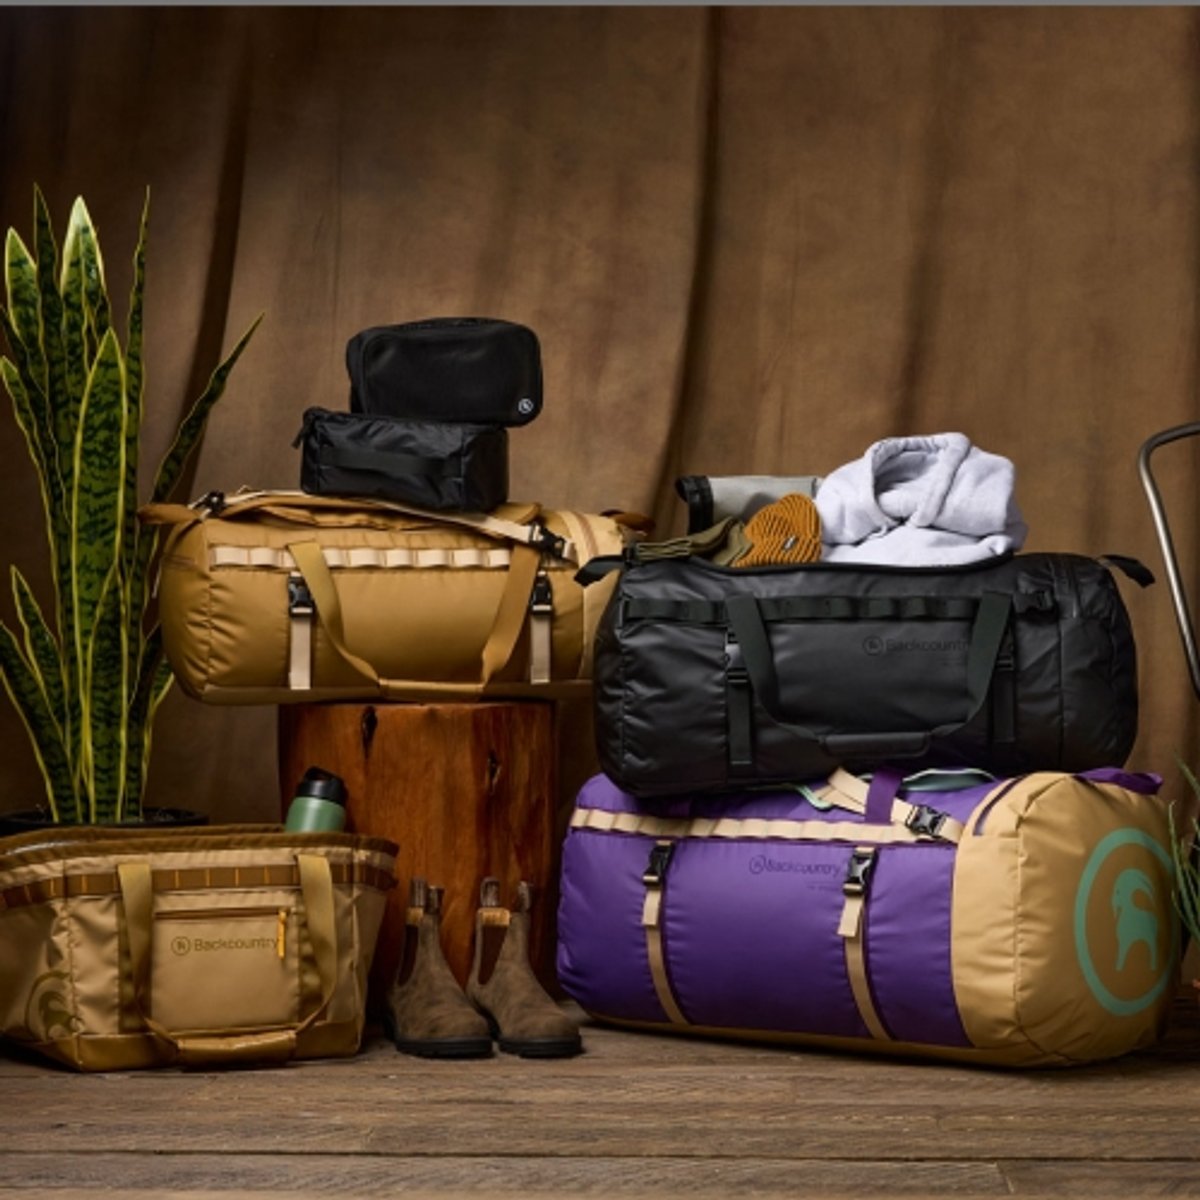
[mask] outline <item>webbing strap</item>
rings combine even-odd
[[[571,817],[571,828],[607,832],[611,831],[674,839],[708,838],[746,840],[815,841],[822,842],[870,840],[874,844],[913,844],[923,839],[903,824],[894,823],[871,825],[858,821],[795,820],[784,818],[670,818],[641,813],[616,812],[598,809],[577,809]]]

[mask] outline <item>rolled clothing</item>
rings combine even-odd
[[[861,458],[834,470],[821,483],[814,498],[820,518],[824,560],[914,566],[941,566],[985,560],[1022,549],[1028,531],[1014,499],[1015,469],[1010,459],[976,448],[964,434],[953,432],[926,436],[887,438],[874,443]]]

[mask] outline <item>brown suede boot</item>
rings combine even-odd
[[[463,1058],[489,1056],[493,1050],[488,1021],[470,1004],[446,962],[440,940],[441,888],[427,886],[425,879],[413,878],[411,882],[405,929],[405,946],[396,978],[389,991],[383,1017],[385,1030],[401,1052],[424,1057]]]
[[[489,877],[481,884],[481,904],[477,914],[473,965],[466,986],[467,997],[487,1016],[501,1050],[524,1057],[564,1057],[578,1054],[583,1048],[577,1025],[538,983],[529,961],[529,911],[532,900],[527,882],[519,883],[517,908],[511,912],[500,906],[499,880]]]

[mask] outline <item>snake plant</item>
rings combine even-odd
[[[56,822],[110,823],[140,819],[153,719],[173,679],[150,608],[148,580],[159,533],[136,521],[139,438],[144,412],[143,309],[149,194],[139,224],[124,342],[113,324],[97,233],[82,197],[74,200],[60,254],[44,196],[35,185],[32,251],[11,227],[5,242],[6,308],[0,309],[0,323],[11,357],[0,357],[0,372],[39,479],[53,586],[53,612],[48,619],[21,571],[12,565],[11,580],[19,631],[0,621],[0,677],[29,733],[45,784],[50,819]],[[258,324],[257,319],[218,366],[180,424],[153,481],[151,501],[169,499],[233,368]]]

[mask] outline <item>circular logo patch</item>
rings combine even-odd
[[[191,943],[189,938],[185,936],[176,936],[171,943],[171,948],[174,954],[178,956],[183,956],[188,954],[191,949]]]
[[[1133,1016],[1149,1007],[1161,996],[1173,973],[1176,942],[1175,914],[1168,890],[1173,868],[1167,850],[1149,835],[1132,828],[1109,833],[1096,847],[1083,870],[1076,896],[1074,918],[1075,945],[1080,968],[1095,998],[1107,1011],[1118,1016]]]

